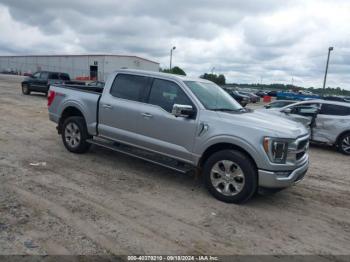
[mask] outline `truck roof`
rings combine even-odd
[[[180,75],[173,74],[161,72],[150,71],[134,69],[118,69],[120,70],[116,70],[115,73],[124,73],[139,74],[146,75],[152,77],[158,77],[171,79],[175,80],[186,81],[196,81],[208,83],[213,83],[213,82],[200,78],[191,77]]]

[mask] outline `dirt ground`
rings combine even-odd
[[[20,90],[20,78],[0,76],[0,254],[190,254],[334,254],[350,254],[350,158],[338,153],[332,148],[311,146],[311,166],[305,180],[295,186],[274,195],[256,197],[246,205],[230,205],[218,201],[208,194],[201,182],[188,175],[182,175],[157,166],[104,149],[93,147],[89,154],[75,155],[65,150],[54,124],[48,120],[46,97],[38,95],[23,96]]]

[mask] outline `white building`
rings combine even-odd
[[[40,70],[63,72],[68,73],[72,79],[79,79],[83,80],[88,78],[93,79],[106,80],[106,77],[112,72],[121,68],[140,69],[154,71],[159,71],[159,63],[150,60],[135,56],[117,55],[30,55],[26,56],[0,56],[0,72],[17,72],[20,74],[29,73],[33,73]]]

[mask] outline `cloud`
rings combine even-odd
[[[62,0],[58,1],[30,0],[24,1],[2,0],[0,4],[0,54],[106,53],[136,54],[160,62],[162,67],[168,67],[170,47],[176,46],[173,63],[182,67],[192,76],[198,76],[215,68],[215,72],[225,74],[229,82],[260,82],[262,77],[264,84],[277,82],[290,83],[293,76],[295,84],[305,86],[321,86],[323,77],[328,46],[336,47],[332,53],[329,71],[328,84],[332,86],[340,86],[350,89],[350,80],[347,76],[350,66],[350,5],[348,0],[311,0],[307,1],[295,0],[236,1],[232,0],[213,1],[209,0],[195,1],[181,0],[177,1],[155,0],[150,1],[134,0],[123,1],[109,0],[101,0],[97,2],[79,0],[75,1]]]

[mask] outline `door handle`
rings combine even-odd
[[[154,116],[152,114],[148,113],[142,113],[141,115],[145,118],[151,118]]]
[[[103,104],[102,107],[106,109],[112,109],[113,107],[109,104]]]

